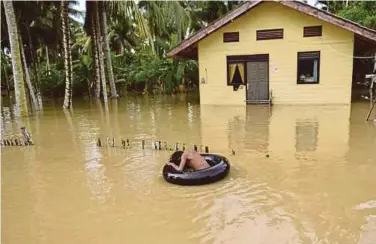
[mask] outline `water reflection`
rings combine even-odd
[[[201,129],[201,140],[204,145],[209,145],[211,149],[217,152],[227,152],[231,149],[239,150],[243,149],[244,145],[243,141],[244,141],[245,134],[244,132],[245,128],[244,124],[246,119],[246,106],[223,106],[205,105],[201,105],[200,109]]]
[[[297,153],[302,152],[312,151],[316,151],[317,149],[318,135],[319,127],[319,123],[316,121],[307,121],[299,119],[296,122],[296,137],[295,135],[296,142],[295,146],[296,150]]]
[[[290,156],[299,159],[306,157],[313,157],[317,155],[324,157],[332,157],[339,158],[344,156],[348,148],[349,120],[350,108],[346,106],[274,106],[270,124],[270,149],[275,156],[282,157]]]

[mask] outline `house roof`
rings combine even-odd
[[[244,14],[267,0],[254,0],[252,1],[248,1],[241,5],[237,8],[211,23],[206,27],[193,34],[173,48],[168,53],[168,57],[175,57],[193,59],[197,59],[197,43],[201,40]],[[283,0],[281,1],[275,0],[273,1],[319,19],[350,31],[366,39],[376,42],[376,31],[328,12],[299,1],[289,1]]]

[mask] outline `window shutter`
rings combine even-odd
[[[259,30],[256,32],[257,40],[262,40],[279,39],[283,39],[284,31],[283,29],[270,29],[268,30]]]
[[[312,59],[319,58],[320,56],[320,52],[318,51],[314,51],[316,52],[300,52],[298,53],[298,57],[300,60],[307,59]]]
[[[305,37],[309,37],[322,36],[322,26],[306,26],[308,27],[304,27],[304,31],[303,36]]]
[[[239,42],[239,32],[227,32],[223,34],[223,42]]]

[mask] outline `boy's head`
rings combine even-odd
[[[183,156],[183,151],[175,151],[171,156],[169,160],[171,162],[177,164],[175,165],[179,165],[181,160],[182,154]]]

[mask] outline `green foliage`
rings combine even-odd
[[[62,60],[60,60],[60,61],[53,66],[52,66],[50,71],[47,71],[46,67],[46,63],[43,62],[39,67],[37,71],[38,73],[40,84],[41,92],[43,95],[50,96],[59,97],[64,95],[65,81],[64,79],[65,75],[64,68]]]
[[[376,30],[376,3],[374,0],[373,2],[369,1],[360,1],[356,2],[352,2],[347,8],[344,8],[338,12],[338,15],[345,18],[353,21],[365,26]]]
[[[376,30],[376,1],[345,1],[342,0],[338,1],[318,1],[321,3],[326,5],[326,9],[330,12],[352,21],[358,23],[362,25]]]
[[[168,58],[167,52],[185,38],[219,18],[244,2],[243,1],[141,1],[137,3],[132,1],[106,1],[100,4],[107,10],[108,34],[116,86],[143,91],[145,86],[151,91],[170,93],[177,92],[179,87],[182,83],[187,87],[198,86],[198,71],[197,62],[192,60],[187,61]],[[14,5],[29,67],[33,69],[32,80],[40,87],[42,94],[50,96],[63,96],[65,86],[64,57],[62,49],[60,25],[59,2],[44,1],[15,2]],[[93,88],[94,67],[93,62],[93,49],[91,35],[91,22],[93,7],[93,2],[87,1],[87,9],[84,26],[72,19],[70,29],[71,33],[73,68],[73,91],[75,96],[86,94]],[[318,1],[326,4],[329,11],[338,15],[376,30],[376,1]],[[9,58],[3,53],[9,45],[8,41],[5,18],[1,18],[2,71],[6,69],[8,76],[6,81],[12,81],[12,70]],[[71,1],[69,7],[70,16],[80,14],[71,7],[75,1]],[[46,45],[48,49],[48,57],[51,71],[47,72],[47,54]],[[0,79],[5,84],[4,71]],[[1,8],[2,15],[4,10]]]
[[[169,94],[176,91],[178,87],[184,80],[186,84],[198,83],[195,77],[197,74],[197,64],[193,61],[179,61],[167,58],[160,58],[145,52],[141,52],[130,56],[128,59],[129,64],[123,67],[119,67],[118,64],[120,63],[121,57],[116,57],[114,64],[114,72],[117,79],[122,80],[124,84],[143,84],[149,87],[158,87],[159,91],[168,93]]]
[[[63,59],[60,59],[51,67],[50,71],[47,71],[45,62],[41,63],[37,71],[38,73],[40,83],[41,93],[46,96],[50,96],[59,97],[64,95],[65,87],[65,75]],[[92,61],[90,55],[82,54],[80,59],[73,62],[73,70],[74,74],[73,78],[73,91],[75,96],[80,96],[88,92],[88,88],[90,85],[92,74]]]

